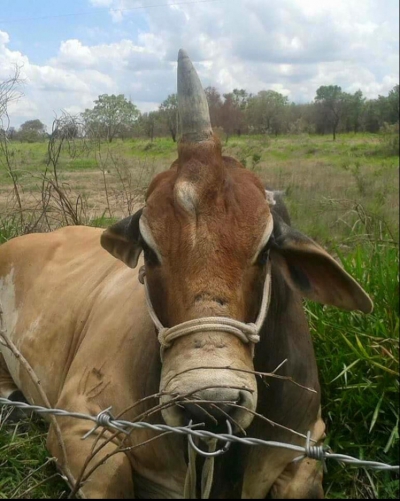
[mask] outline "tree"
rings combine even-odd
[[[333,135],[333,140],[335,140],[337,130],[343,111],[346,98],[345,94],[342,91],[341,87],[336,85],[331,85],[329,86],[322,86],[317,89],[316,94],[315,101],[318,105],[323,116],[324,121],[330,125]]]
[[[384,123],[393,124],[397,123],[399,120],[399,85],[397,85],[389,92],[388,96],[383,96],[379,95],[377,103],[379,109],[380,121],[380,125],[383,125]]]
[[[271,90],[266,91],[260,91],[257,95],[250,98],[248,106],[248,115],[251,122],[259,132],[266,133],[272,133],[277,135],[283,131],[285,127],[286,112],[287,112],[289,102],[288,97],[283,95],[278,92]]]
[[[21,68],[16,65],[14,69],[14,75],[6,80],[0,82],[0,126],[3,130],[8,131],[10,124],[8,112],[8,108],[11,103],[19,100],[22,95],[21,91],[19,89],[19,85],[24,82],[20,77],[20,72]]]
[[[399,122],[400,107],[399,94],[399,83],[389,92],[388,99],[388,122],[393,124]]]
[[[13,185],[14,193],[19,212],[20,223],[22,228],[24,220],[17,173],[16,174],[17,167],[15,163],[15,157],[9,147],[9,139],[7,136],[10,129],[9,106],[11,103],[17,101],[22,95],[19,87],[22,82],[20,75],[20,67],[16,65],[14,69],[14,74],[7,80],[0,82],[0,167],[5,169],[12,181]]]
[[[95,102],[94,100],[95,105],[93,109],[86,109],[82,116],[85,123],[86,129],[91,135],[106,139],[110,142],[127,128],[132,127],[138,118],[140,113],[136,106],[130,101],[127,100],[124,95],[110,95],[104,94],[99,96]]]
[[[8,139],[11,140],[12,140],[16,139],[17,135],[16,127],[10,126],[6,134]]]
[[[145,113],[140,116],[139,124],[141,129],[146,136],[152,141],[154,140],[155,132],[156,125],[159,118],[159,113],[156,111],[152,111],[154,112]]]
[[[221,107],[220,111],[221,119],[221,124],[228,137],[235,132],[240,137],[245,126],[245,114],[248,106],[250,95],[243,89],[234,89],[232,93],[224,94],[224,102]]]
[[[371,99],[366,102],[364,108],[363,112],[362,121],[363,129],[367,131],[367,132],[376,133],[379,131],[381,125],[379,109],[378,100],[376,99]]]
[[[354,94],[343,93],[343,121],[345,122],[345,126],[346,132],[355,131],[353,132],[358,132],[361,126],[361,120],[365,104],[366,99],[364,98],[361,90],[357,90]]]
[[[176,141],[178,121],[178,103],[176,93],[168,96],[166,100],[162,102],[159,108],[161,120],[165,122],[167,126],[172,138],[175,143]]]
[[[34,120],[29,120],[25,122],[21,125],[19,130],[18,135],[19,140],[31,143],[41,141],[46,137],[46,126],[38,119],[32,119]]]
[[[222,127],[221,118],[221,111],[223,103],[221,95],[215,87],[205,87],[205,92],[207,99],[209,108],[210,116],[211,123],[212,127]]]

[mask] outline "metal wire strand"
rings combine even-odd
[[[172,432],[181,435],[189,435],[193,437],[218,439],[217,440],[228,442],[237,442],[246,445],[282,448],[297,452],[302,455],[296,460],[300,460],[308,457],[325,462],[326,460],[331,459],[359,467],[369,468],[375,470],[400,472],[400,465],[391,465],[374,461],[360,460],[351,456],[333,453],[322,446],[311,446],[309,437],[304,447],[280,442],[271,441],[267,441],[255,438],[243,437],[238,437],[228,433],[222,434],[216,434],[206,430],[199,430],[189,426],[183,427],[173,427],[163,424],[155,425],[144,422],[133,422],[113,419],[110,413],[111,408],[106,409],[97,416],[93,416],[81,413],[71,412],[60,409],[50,409],[35,405],[31,405],[21,402],[11,401],[5,398],[0,398],[0,405],[4,405],[17,408],[29,410],[45,415],[50,414],[62,417],[71,417],[79,419],[88,420],[93,422],[97,426],[84,436],[89,436],[99,426],[110,428],[121,432],[127,434],[136,429],[150,429],[154,431],[166,432]]]

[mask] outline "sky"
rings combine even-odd
[[[272,89],[288,96],[290,101],[300,103],[312,101],[319,85],[340,85],[345,92],[354,92],[360,88],[367,99],[386,94],[399,82],[399,0],[96,0],[0,0],[0,83],[13,75],[15,65],[20,66],[23,83],[20,88],[23,96],[9,107],[11,125],[17,127],[26,120],[39,118],[50,130],[53,119],[63,111],[76,114],[94,106],[93,102],[100,94],[123,94],[134,102],[142,112],[154,110],[168,95],[176,92],[176,60],[180,47],[187,51],[198,71],[204,87],[215,86],[222,94],[241,87],[252,93]]]

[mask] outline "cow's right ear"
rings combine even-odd
[[[101,243],[102,247],[115,257],[121,260],[128,266],[132,268],[136,267],[142,248],[140,241],[139,221],[142,214],[142,209],[141,209],[133,215],[122,220],[105,230],[101,236]]]
[[[308,237],[290,227],[280,218],[278,214],[274,214],[274,239],[271,245],[271,258],[279,266],[288,285],[294,290],[298,292],[305,298],[324,304],[332,305],[347,310],[359,310],[365,313],[372,312],[373,304],[369,296],[357,282],[344,270],[340,264],[321,247]]]

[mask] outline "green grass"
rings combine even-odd
[[[93,158],[78,158],[70,161],[66,164],[65,169],[68,170],[81,170],[94,169],[97,167],[97,163],[95,159]]]
[[[44,446],[47,428],[42,420],[35,417],[27,417],[16,424],[12,424],[9,418],[10,408],[0,408],[0,499],[20,498],[27,499],[47,499],[68,498],[69,488],[62,479],[56,468],[54,461],[50,459]]]
[[[338,250],[340,259],[345,268],[370,294],[374,302],[374,312],[369,315],[345,312],[311,303],[307,303],[307,310],[313,335],[323,394],[323,415],[327,424],[328,442],[334,452],[351,455],[358,458],[399,465],[398,436],[399,411],[398,402],[399,389],[398,384],[399,365],[398,348],[399,311],[398,274],[399,259],[398,248],[371,243],[353,249],[345,256]],[[349,497],[354,498],[398,498],[398,475],[386,472],[375,472],[336,464],[332,461],[325,481],[328,497],[337,498]]]
[[[287,191],[286,200],[294,226],[326,247],[371,296],[376,307],[371,315],[350,313],[308,302],[306,308],[314,341],[323,394],[323,416],[327,425],[328,442],[335,452],[398,465],[398,345],[399,311],[398,279],[399,203],[399,157],[393,137],[368,134],[341,134],[334,143],[330,136],[311,136],[305,135],[270,137],[262,136],[232,137],[223,147],[225,153],[242,161],[272,188]],[[65,148],[60,159],[60,179],[78,193],[85,194],[90,205],[86,220],[92,226],[107,227],[126,214],[127,195],[138,190],[139,204],[143,186],[147,185],[155,173],[167,169],[176,156],[176,145],[170,138],[156,138],[153,142],[137,139],[101,144],[100,150],[109,190],[111,216],[106,203],[102,176],[97,164],[98,150],[91,149],[74,156]],[[57,497],[67,489],[59,477],[52,478],[25,495],[23,491],[57,472],[51,463],[28,478],[29,474],[46,462],[44,426],[34,422],[22,431],[9,426],[0,428],[0,497],[17,496],[46,498]],[[346,466],[330,461],[324,482],[327,498],[398,498],[398,475]],[[37,183],[31,176],[45,171],[46,144],[17,144],[11,144],[25,203],[35,196]],[[0,160],[0,244],[24,231],[19,218],[1,196],[10,193],[11,184]]]

